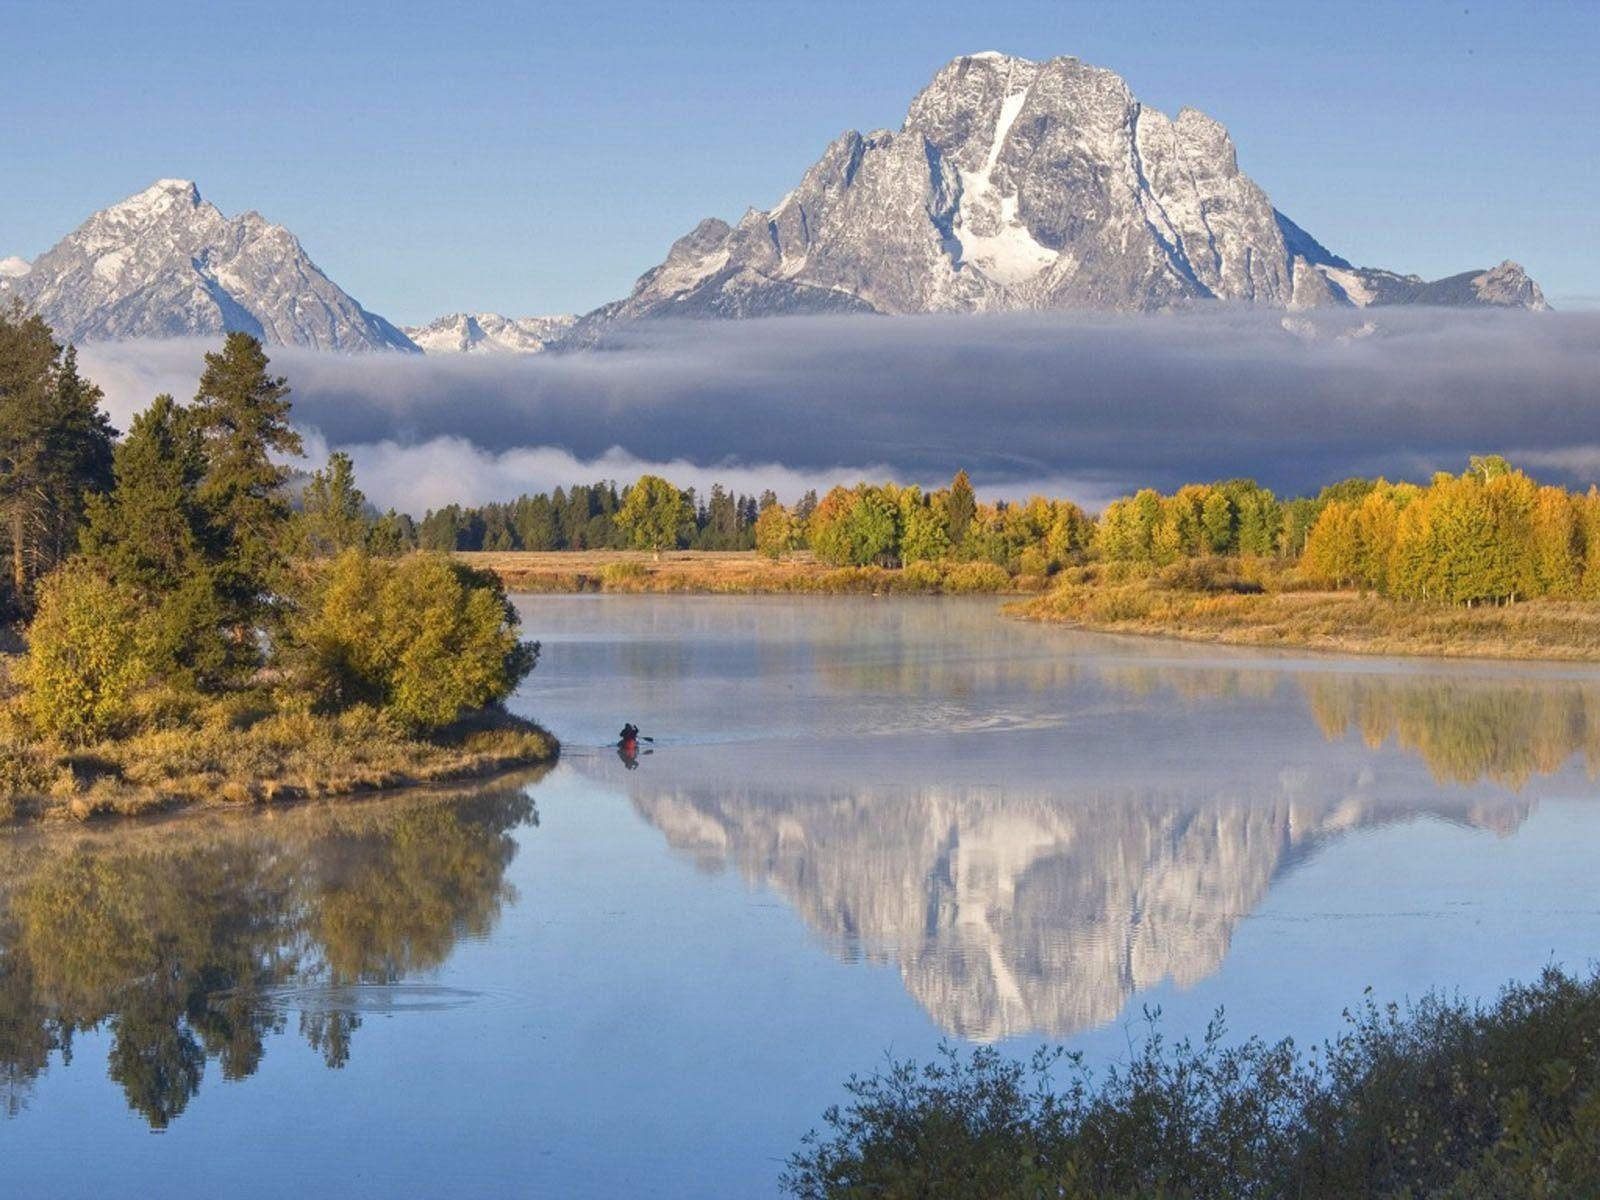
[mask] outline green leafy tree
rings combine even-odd
[[[938,561],[949,557],[951,551],[947,515],[937,509],[913,486],[901,490],[899,497],[900,553],[903,562]]]
[[[801,527],[789,510],[775,502],[760,510],[754,526],[755,548],[762,555],[775,561],[782,559],[799,548],[802,541]]]
[[[665,479],[654,475],[644,475],[628,491],[615,518],[616,525],[627,537],[634,548],[654,551],[659,557],[661,551],[676,548],[693,534],[695,519],[694,508],[688,496]]]
[[[1237,549],[1236,513],[1234,504],[1227,492],[1218,487],[1210,491],[1203,502],[1200,521],[1205,544],[1208,551],[1214,554],[1227,554]]]
[[[357,701],[376,703],[409,727],[430,730],[451,724],[464,713],[502,701],[533,668],[539,648],[519,640],[518,618],[497,577],[441,555],[423,553],[396,560],[377,559],[351,549],[327,566],[290,631],[305,655],[308,682],[325,703],[338,707]]]
[[[39,586],[37,611],[28,631],[28,652],[21,673],[24,686],[24,710],[34,726],[46,735],[70,744],[90,743],[108,734],[127,716],[131,699],[148,672],[142,607],[129,589],[117,585],[92,563],[79,559],[70,561],[44,579]]]

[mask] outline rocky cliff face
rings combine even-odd
[[[270,343],[340,351],[413,350],[417,348],[393,325],[363,308],[314,265],[292,233],[251,211],[230,219],[202,198],[192,181],[168,179],[94,215],[29,266],[16,259],[3,282],[6,290],[45,318],[62,338],[74,341],[205,336],[235,330],[252,333]]]
[[[777,207],[750,211],[735,225],[708,219],[674,245],[663,263],[641,277],[631,296],[584,317],[574,335],[580,343],[615,321],[655,317],[729,317],[866,310],[887,314],[1054,307],[1149,312],[1209,299],[1282,308],[1407,303],[1543,306],[1542,294],[1516,263],[1433,283],[1391,272],[1353,267],[1274,209],[1266,193],[1239,169],[1232,139],[1217,121],[1186,107],[1174,119],[1139,103],[1120,76],[1067,57],[1041,62],[984,52],[955,59],[913,100],[901,130],[842,134]]]

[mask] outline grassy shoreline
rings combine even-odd
[[[1228,645],[1293,648],[1352,655],[1439,657],[1534,661],[1600,662],[1600,604],[1536,599],[1502,607],[1472,607],[1404,602],[1345,592],[1264,592],[1252,594],[1162,588],[1147,582],[1069,584],[1047,594],[1005,606],[1010,615],[1099,632],[1159,637]]]
[[[561,752],[558,741],[539,725],[498,709],[484,710],[432,735],[408,734],[368,707],[327,716],[302,711],[274,712],[242,707],[213,713],[203,724],[138,734],[81,748],[63,749],[17,740],[0,745],[0,823],[136,816],[190,809],[240,808],[287,804],[463,783],[553,764]]]
[[[1005,594],[1042,590],[1046,582],[1040,578],[1013,578],[992,563],[915,563],[897,570],[874,566],[836,567],[818,561],[805,551],[775,562],[752,551],[667,551],[658,556],[648,551],[594,550],[590,551],[456,551],[452,557],[470,566],[495,573],[508,591],[532,594],[611,592],[725,595],[748,594]]]

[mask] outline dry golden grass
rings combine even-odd
[[[510,592],[607,592],[723,594],[999,593],[1025,589],[999,568],[985,563],[940,564],[918,563],[901,570],[872,567],[831,567],[804,553],[776,562],[749,551],[672,551],[657,556],[647,551],[606,550],[602,551],[507,552],[458,552],[456,557],[474,567],[495,571]]]
[[[81,749],[60,750],[18,738],[0,741],[0,818],[84,819],[102,815],[128,815],[195,806],[275,804],[481,778],[554,761],[560,751],[556,739],[539,726],[498,710],[489,710],[454,727],[426,737],[409,734],[372,708],[358,707],[333,716],[302,711],[272,711],[250,702],[214,705],[200,720],[132,735]]]
[[[1062,622],[1097,631],[1154,635],[1228,644],[1301,647],[1352,654],[1600,661],[1600,605],[1552,600],[1528,601],[1502,607],[1462,607],[1404,602],[1341,592],[1269,592],[1254,594],[1176,590],[1137,581],[1122,583],[1072,583],[1037,598],[1009,606],[1008,612],[1033,619]]]

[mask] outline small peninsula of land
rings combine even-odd
[[[0,670],[0,819],[131,814],[196,805],[283,802],[476,778],[552,762],[560,749],[548,732],[503,707],[539,660],[499,579],[441,554],[400,544],[355,486],[351,459],[335,452],[325,468],[297,480],[283,463],[303,454],[284,379],[273,375],[258,339],[236,332],[206,358],[195,398],[189,403],[158,395],[118,442],[94,387],[41,320],[16,308],[0,313],[0,518],[10,567],[0,585],[0,614],[14,653]]]
[[[140,815],[188,808],[292,803],[477,780],[553,763],[559,755],[558,741],[540,726],[498,709],[485,709],[444,728],[420,734],[398,725],[376,708],[360,707],[331,716],[292,706],[279,710],[261,693],[243,693],[188,726],[137,733],[74,747],[15,741],[0,746],[0,820],[47,820]]]

